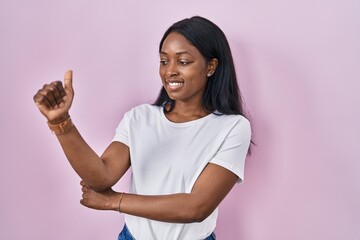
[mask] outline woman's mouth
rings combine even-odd
[[[170,82],[169,85],[170,87],[174,87],[182,85],[184,83],[176,82]]]
[[[184,84],[184,82],[180,81],[166,81],[167,85],[170,90],[179,90]]]

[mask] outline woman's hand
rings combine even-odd
[[[51,124],[57,124],[69,118],[69,110],[72,104],[74,93],[72,82],[72,71],[68,70],[65,74],[64,79],[64,87],[61,81],[54,81],[49,84],[45,84],[35,95],[33,99],[40,111],[47,119]]]
[[[82,187],[82,198],[80,201],[81,204],[87,207],[99,210],[113,210],[118,211],[120,196],[122,194],[114,191],[110,188],[108,190],[101,192],[96,192],[93,190],[82,180],[80,183]]]

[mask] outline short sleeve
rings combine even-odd
[[[120,122],[117,128],[116,127],[115,135],[113,139],[113,141],[121,142],[128,146],[129,146],[129,120],[130,122],[129,112],[127,112],[124,116],[122,120]]]
[[[216,164],[225,168],[237,175],[239,178],[237,183],[242,183],[244,179],[244,175],[245,161],[248,151],[250,143],[251,137],[251,129],[249,121],[245,118],[242,117],[234,126],[229,133],[221,145],[219,149],[210,163]]]

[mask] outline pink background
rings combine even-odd
[[[233,51],[240,83],[252,121],[256,146],[247,162],[245,184],[237,185],[221,205],[217,233],[219,239],[264,240],[360,240],[360,153],[359,149],[360,123],[360,2],[356,0],[279,0],[165,1],[65,0],[59,1],[37,0],[0,0],[0,72],[1,86],[0,103],[1,111],[0,138],[1,142],[0,193],[0,240],[26,239],[43,240],[93,240],[116,239],[123,223],[123,216],[114,212],[102,212],[84,208],[79,204],[80,196],[79,178],[67,162],[55,138],[48,129],[45,120],[33,104],[32,97],[44,83],[62,78],[66,69],[73,69],[76,95],[71,114],[74,121],[90,145],[100,154],[111,141],[116,127],[124,112],[134,105],[155,100],[160,88],[157,48],[163,32],[175,21],[195,15],[202,15],[216,22],[227,35]],[[116,186],[117,190],[128,190],[129,175]]]

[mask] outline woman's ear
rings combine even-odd
[[[212,59],[208,62],[208,69],[207,76],[209,77],[213,75],[217,68],[218,64],[218,59],[214,58]]]

